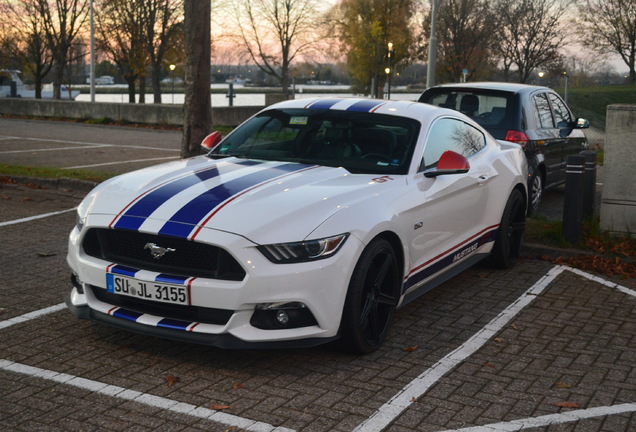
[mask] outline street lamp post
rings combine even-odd
[[[385,70],[385,71],[387,75],[387,99],[390,99],[391,95],[391,75],[393,47],[393,45],[390,41],[387,46],[388,48],[388,66]]]
[[[174,71],[177,65],[171,64],[169,66],[171,78],[172,90],[172,104],[174,104]]]

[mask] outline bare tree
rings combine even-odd
[[[143,25],[140,1],[116,0],[102,0],[96,9],[96,26],[98,35],[96,42],[99,49],[108,55],[117,66],[122,76],[128,85],[129,103],[136,103],[136,83],[144,78],[148,58],[143,30]]]
[[[559,49],[564,46],[569,33],[561,22],[571,2],[567,0],[497,0],[493,5],[498,20],[494,28],[497,36],[494,48],[501,58],[506,79],[512,71],[512,65],[516,66],[520,82],[525,83],[537,67],[545,67],[560,60]]]
[[[177,32],[184,30],[181,24],[183,8],[183,0],[143,0],[141,6],[143,27],[150,68],[150,75],[154,99],[154,103],[161,103],[161,75],[163,68],[164,57],[172,44]]]
[[[1,37],[0,43],[7,59],[1,63],[7,64],[12,63],[17,64],[24,73],[33,77],[35,86],[35,98],[40,99],[42,95],[42,89],[44,78],[51,70],[53,63],[52,53],[50,49],[44,29],[43,17],[38,14],[37,9],[32,1],[24,0],[9,1],[5,0],[2,4],[1,12],[11,23],[10,27],[5,27]]]
[[[317,0],[233,0],[233,16],[236,20],[237,32],[236,37],[260,70],[280,82],[284,94],[288,92],[290,81],[290,68],[292,63],[298,56],[311,50],[317,44],[317,35],[316,30],[319,26],[322,4]]]
[[[68,65],[69,57],[73,44],[80,33],[85,30],[84,26],[86,22],[89,8],[89,2],[85,0],[34,0],[33,4],[43,21],[44,30],[54,62],[53,69],[53,99],[61,99],[61,86],[65,77],[65,70]]]
[[[211,8],[210,1],[186,0],[184,5],[185,17],[185,85],[184,124],[181,151],[181,157],[186,158],[200,153],[200,144],[203,139],[212,129],[210,85],[211,40],[210,31]]]
[[[581,7],[583,25],[581,29],[585,43],[603,53],[618,54],[629,68],[629,79],[631,84],[636,84],[636,0],[583,0]]]
[[[453,82],[459,82],[463,77],[464,70],[468,71],[467,79],[472,79],[490,69],[490,63],[492,59],[491,48],[493,25],[493,16],[490,9],[489,4],[486,0],[446,0],[440,3],[438,18],[438,62],[441,67],[437,70],[447,75],[446,79]],[[426,23],[431,22],[427,17]]]

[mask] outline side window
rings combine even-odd
[[[550,107],[546,93],[541,93],[533,96],[533,100],[535,109],[535,115],[538,126],[542,129],[549,129],[554,128],[554,125],[551,112]]]
[[[457,119],[443,118],[436,121],[431,128],[424,147],[423,162],[421,165],[424,169],[434,167],[443,153],[448,150],[450,150],[468,157],[472,156],[484,148],[486,144],[485,137],[482,132],[472,126]]]
[[[556,94],[550,93],[549,95],[550,101],[552,105],[555,120],[557,127],[561,129],[566,128],[571,124],[572,120],[569,112],[565,104]]]

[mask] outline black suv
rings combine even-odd
[[[507,83],[486,82],[481,83],[446,84],[429,88],[420,97],[418,101],[459,111],[470,117],[490,132],[494,138],[518,143],[523,147],[528,161],[528,186],[530,194],[528,213],[532,213],[538,209],[543,189],[559,185],[565,181],[565,168],[568,155],[576,155],[587,148],[587,139],[581,129],[589,127],[587,119],[575,118],[565,103],[556,92],[546,87]]]

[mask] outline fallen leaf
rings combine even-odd
[[[29,197],[25,197],[21,199],[20,202],[33,201],[33,199]]]
[[[491,368],[493,369],[496,369],[496,366],[490,363],[486,363],[482,366]]]
[[[571,388],[571,385],[567,383],[563,382],[556,382],[554,386],[556,388],[562,388],[564,389]]]
[[[504,339],[500,338],[495,338],[494,341],[498,343],[503,343],[504,341]]]
[[[233,388],[236,389],[240,389],[245,388],[245,386],[239,382],[237,382],[233,384]]]
[[[419,402],[417,398],[416,397],[412,397],[411,401],[412,403],[416,403]]]
[[[11,198],[11,197],[4,195],[3,194],[2,199],[6,200],[10,200]]]
[[[413,345],[415,346],[410,346],[402,348],[402,351],[407,352],[412,352],[418,349],[418,345]]]
[[[580,406],[580,404],[573,402],[569,402],[565,401],[567,402],[561,402],[553,403],[552,405],[559,407],[570,408],[579,408]]]
[[[167,383],[168,387],[171,387],[180,381],[180,378],[173,375],[167,375],[164,377],[164,381]]]
[[[55,254],[57,253],[47,252],[40,252],[36,254],[40,257],[49,257],[57,255]]]
[[[511,323],[511,327],[516,330],[519,330],[515,323],[513,323],[515,322]]]
[[[219,411],[217,410],[222,410],[229,409],[230,407],[229,405],[225,405],[213,403],[208,406],[209,409]]]

